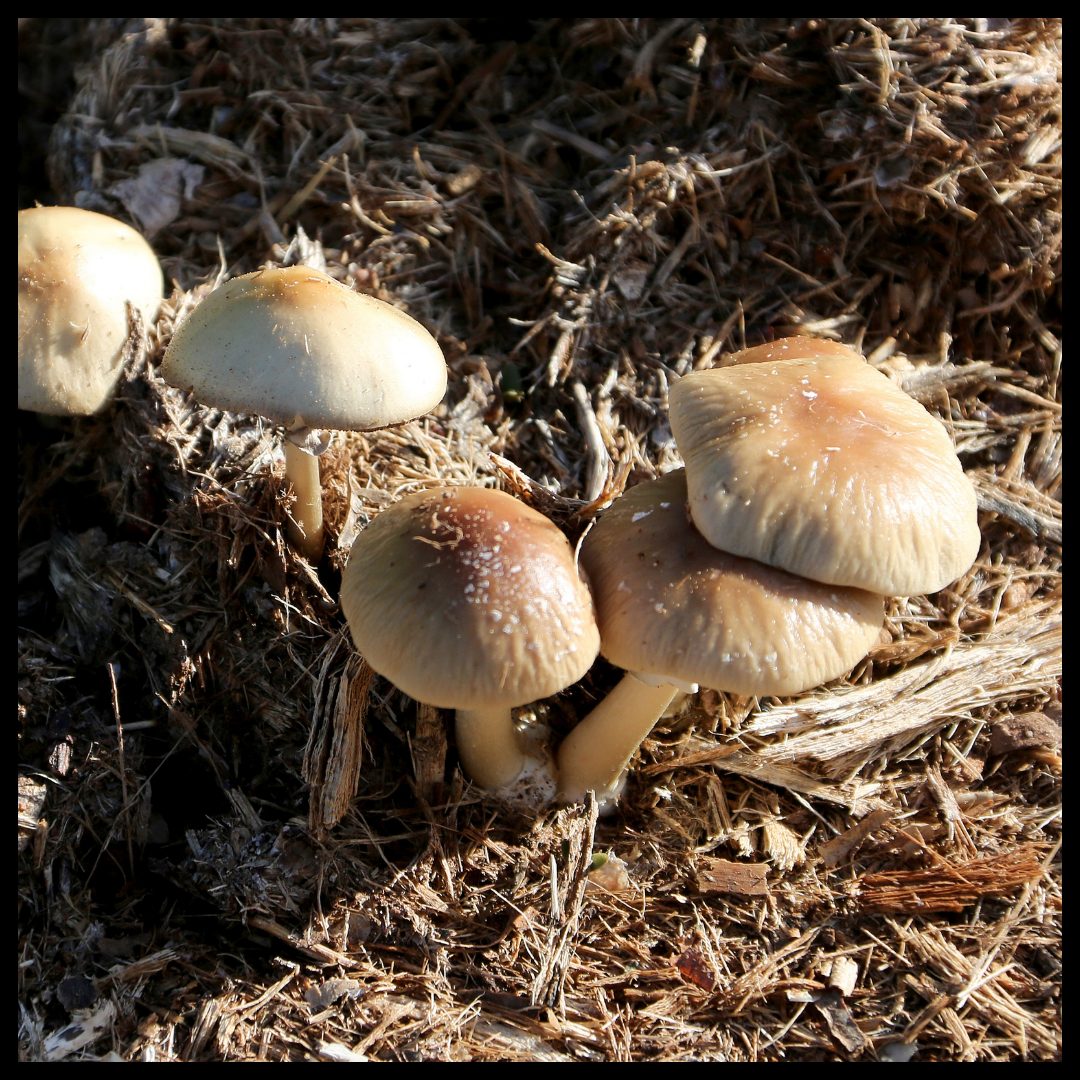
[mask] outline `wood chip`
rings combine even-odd
[[[927,780],[927,789],[940,812],[945,825],[947,835],[950,841],[954,838],[954,834],[958,829],[962,837],[966,835],[963,828],[963,816],[952,790],[944,780],[936,765],[929,765],[926,770]]]
[[[698,945],[686,949],[677,959],[675,965],[680,974],[686,981],[707,991],[714,990],[716,983],[716,977]]]
[[[837,956],[833,961],[828,980],[828,985],[839,992],[843,997],[849,997],[853,993],[859,974],[859,963],[851,956]]]
[[[366,1055],[354,1051],[340,1043],[320,1042],[318,1048],[318,1053],[323,1060],[338,1062],[366,1062],[370,1060]]]
[[[861,908],[868,911],[913,914],[950,911],[959,912],[986,897],[1008,897],[1029,882],[1037,880],[1042,874],[1045,849],[1042,845],[1030,843],[1003,855],[984,857],[957,864],[939,857],[935,866],[925,870],[884,872],[868,875],[856,886],[856,897]]]
[[[769,820],[764,825],[762,831],[762,851],[770,860],[777,871],[789,871],[804,861],[805,855],[802,841],[798,835],[781,821]]]
[[[569,835],[561,875],[554,861],[551,882],[552,925],[548,933],[542,960],[532,985],[531,1002],[562,1010],[564,981],[573,959],[582,905],[593,861],[593,844],[598,815],[598,804],[590,791],[583,806],[566,811]]]
[[[841,864],[862,845],[872,833],[888,825],[893,815],[893,810],[882,808],[870,812],[858,823],[820,846],[818,850],[825,866],[831,868]]]
[[[866,1050],[868,1043],[866,1037],[855,1022],[839,991],[832,990],[817,996],[814,1003],[820,1012],[833,1038],[849,1053],[856,1054]]]
[[[766,863],[743,863],[715,858],[703,858],[697,869],[698,888],[704,893],[720,892],[746,896],[769,895],[767,879],[768,867]]]
[[[1005,717],[993,723],[989,749],[991,755],[1001,755],[1012,751],[1036,748],[1060,750],[1062,743],[1062,734],[1060,722],[1055,723],[1050,717],[1041,712],[1028,712]]]
[[[304,998],[311,1007],[316,1010],[323,1010],[341,998],[347,995],[354,997],[362,990],[362,983],[355,979],[347,978],[331,978],[308,988],[304,992]]]
[[[40,818],[43,811],[47,793],[47,787],[44,783],[29,775],[22,774],[18,775],[18,850],[22,851],[26,846],[30,837],[41,826]]]
[[[344,816],[357,790],[363,751],[363,726],[369,695],[375,674],[359,654],[349,655],[340,671],[331,675],[332,665],[343,642],[342,634],[326,650],[323,666],[315,688],[315,713],[300,775],[311,787],[309,798],[309,825],[317,835],[337,824]]]

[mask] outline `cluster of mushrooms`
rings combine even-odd
[[[672,384],[669,419],[686,467],[629,489],[601,514],[576,551],[551,520],[507,494],[487,488],[441,485],[410,494],[371,521],[354,543],[342,580],[341,605],[356,647],[375,671],[420,702],[455,711],[457,747],[464,770],[479,785],[510,798],[579,800],[591,789],[602,806],[615,803],[636,749],[677,694],[704,686],[745,696],[794,695],[846,674],[878,640],[888,596],[934,592],[961,576],[975,561],[980,544],[975,495],[942,424],[856,353],[836,343],[799,337],[749,349]],[[289,537],[305,556],[317,562],[324,545],[318,454],[328,446],[327,430],[374,430],[405,422],[432,410],[444,396],[448,372],[438,344],[421,325],[393,306],[354,292],[318,270],[295,267],[262,270],[232,279],[213,291],[178,327],[162,361],[162,376],[208,405],[266,417],[283,429],[287,479],[296,495]],[[20,348],[19,407],[50,413],[92,414],[106,403],[139,322],[152,322],[161,298],[161,270],[143,237],[111,218],[71,208],[38,208],[19,213]],[[557,693],[583,678],[599,654],[628,673],[564,740],[553,760],[516,728],[511,710]]]

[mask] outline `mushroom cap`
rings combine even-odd
[[[470,487],[438,487],[409,495],[376,517],[356,539],[343,575],[340,600],[356,647],[374,669],[418,701],[448,709],[511,707],[552,695],[582,678],[600,649],[591,596],[566,538],[547,518],[502,491]]]
[[[725,355],[719,365],[725,367],[740,364],[768,362],[791,359],[842,357],[853,358],[865,363],[864,357],[847,346],[832,340],[799,335],[778,339]]]
[[[823,360],[808,358],[744,364],[688,374],[669,390],[672,431],[686,464],[692,518],[702,534],[716,547],[822,582],[851,586],[886,595],[906,595],[937,591],[972,566],[980,546],[976,495],[942,423],[874,368],[855,356],[832,355]]]
[[[580,558],[592,584],[604,657],[622,668],[745,695],[791,695],[847,673],[876,641],[884,620],[884,598],[865,591],[816,583],[712,547],[688,519],[686,472],[677,470],[628,490],[601,516],[582,544]]]
[[[128,333],[127,303],[134,305],[147,325],[153,322],[162,299],[163,277],[157,257],[145,239],[131,227],[109,216],[70,206],[28,208],[18,213],[19,287],[19,337],[18,408],[54,415],[91,415],[107,402],[120,376]]]
[[[305,427],[341,430],[370,430],[406,422],[435,408],[446,390],[447,370],[441,350],[432,335],[418,322],[390,304],[356,292],[323,273],[305,266],[265,269],[231,279],[204,299],[176,330],[162,363],[161,373],[169,383],[192,392],[199,401],[232,411],[265,416],[291,429]]]

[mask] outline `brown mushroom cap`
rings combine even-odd
[[[73,207],[37,207],[19,212],[19,350],[18,407],[52,415],[91,415],[109,400],[122,369],[124,348],[129,333],[127,303],[131,303],[147,325],[153,322],[162,299],[163,277],[158,260],[146,240],[131,227],[111,217]]]
[[[595,660],[600,645],[591,596],[576,567],[573,551],[563,533],[545,517],[503,492],[472,487],[441,487],[409,495],[374,519],[355,541],[342,581],[341,602],[355,645],[375,670],[418,701],[448,709],[481,709],[521,705],[553,694],[579,680]]]
[[[884,598],[867,592],[812,582],[753,561],[728,554],[710,545],[694,528],[686,513],[687,487],[683,469],[627,490],[600,518],[581,546],[581,559],[593,589],[604,657],[622,668],[745,695],[785,695],[798,693],[848,672],[876,641],[884,620]]]
[[[884,376],[859,358],[834,355],[823,361],[809,358],[745,364],[691,373],[670,388],[670,423],[687,468],[691,514],[699,530],[713,546],[819,581],[856,587],[890,596],[937,591],[961,575],[974,561],[980,545],[976,497],[943,424]]]
[[[172,384],[191,391],[202,402],[237,412],[259,414],[291,428],[307,427],[340,430],[371,430],[405,422],[434,409],[446,391],[446,364],[436,341],[420,323],[388,303],[353,291],[320,271],[299,266],[281,269],[267,269],[233,278],[211,293],[179,326],[164,356],[161,375]]]

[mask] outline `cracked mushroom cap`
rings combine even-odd
[[[980,546],[976,495],[942,423],[860,357],[833,354],[824,359],[810,357],[743,364],[691,373],[670,388],[670,418],[674,437],[686,464],[691,514],[700,532],[713,546],[822,582],[855,587],[889,596],[935,592],[956,579],[973,564]]]
[[[292,429],[307,427],[340,430],[372,430],[406,422],[432,410],[441,400],[447,383],[447,368],[439,345],[421,324],[392,305],[355,291],[317,270],[300,266],[279,269],[267,269],[233,278],[216,289],[178,326],[162,362],[162,376],[171,384],[192,392],[199,401],[236,412],[261,415]]]
[[[884,621],[884,598],[864,591],[814,582],[714,548],[698,533],[687,516],[687,486],[683,469],[627,490],[599,519],[582,544],[581,559],[593,589],[604,658],[625,669],[744,695],[792,695],[847,673],[875,644]]]
[[[18,213],[19,289],[19,340],[18,407],[51,415],[92,415],[106,404],[121,373],[129,330],[127,303],[131,303],[147,326],[154,322],[163,294],[163,275],[156,256],[144,238],[131,227],[111,217],[73,207],[59,206],[25,209]]]
[[[413,494],[378,515],[356,539],[343,575],[340,600],[355,644],[370,666],[416,700],[449,710],[512,707],[548,697],[581,679],[598,654],[599,640],[590,593],[576,566],[573,550],[562,532],[545,517],[502,491],[470,487],[440,487]]]

